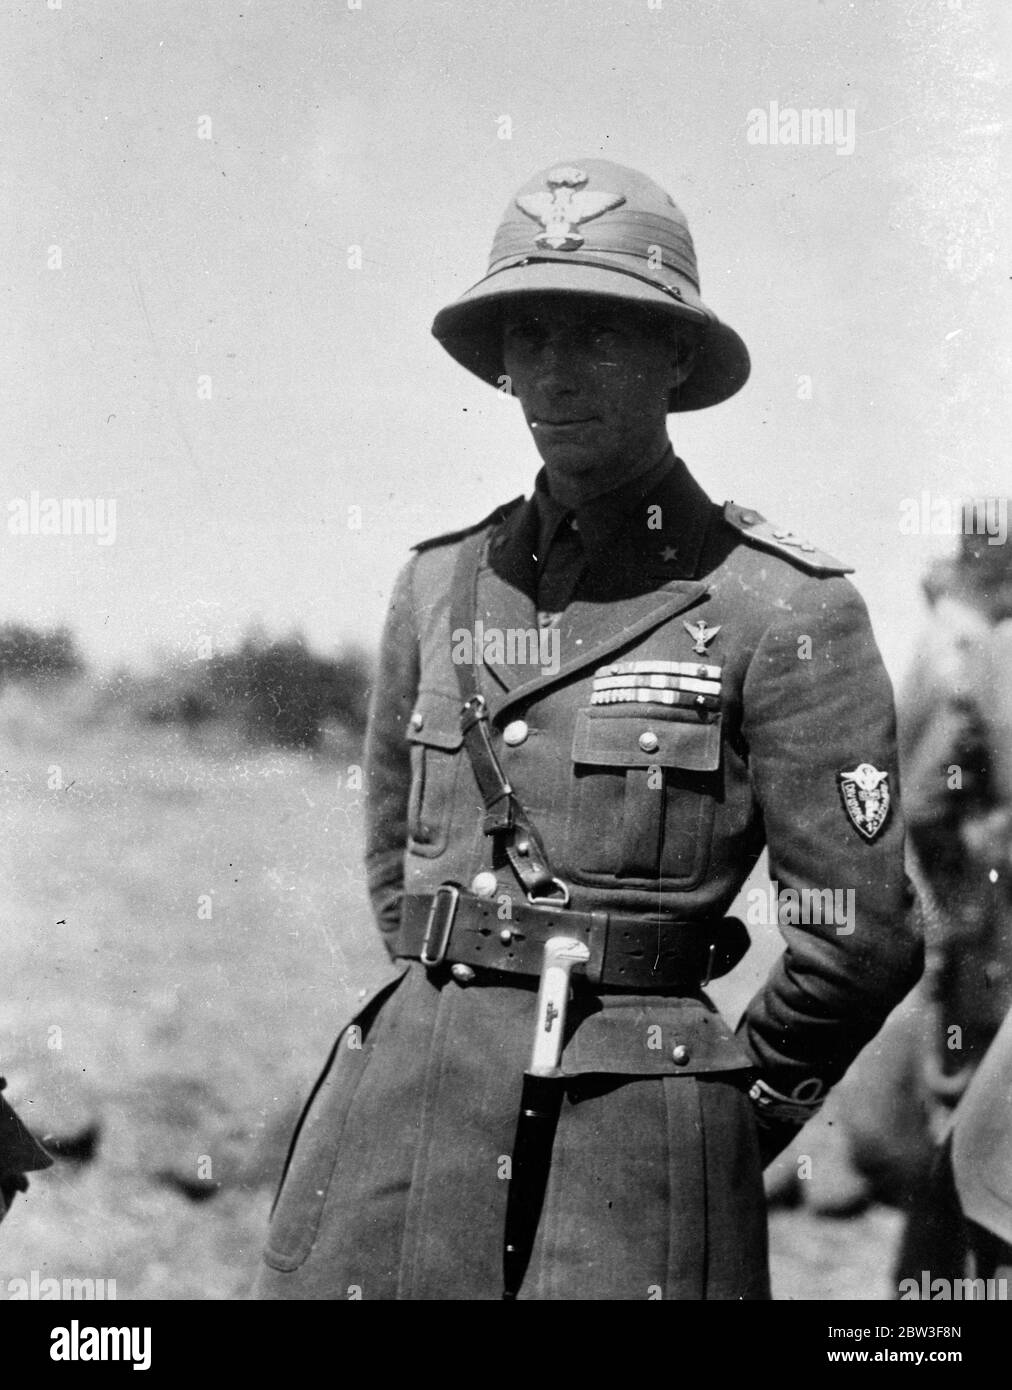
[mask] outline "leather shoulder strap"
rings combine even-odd
[[[496,838],[529,898],[547,897],[559,891],[559,882],[554,876],[538,834],[504,773],[492,742],[486,704],[481,691],[480,675],[481,655],[472,641],[470,662],[454,662],[461,696],[461,726],[463,740],[485,808],[483,832]],[[451,582],[450,609],[450,631],[474,631],[476,624],[478,575],[487,538],[484,532],[468,534],[460,544]]]

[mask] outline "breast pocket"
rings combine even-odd
[[[435,857],[443,853],[447,846],[457,781],[462,760],[462,735],[460,727],[460,697],[424,689],[419,694],[408,726],[407,737],[411,745],[412,779],[408,810],[408,847],[411,853],[425,857]]]
[[[578,710],[572,749],[573,777],[569,819],[568,858],[573,879],[605,884],[619,878],[631,885],[689,889],[700,882],[708,864],[716,803],[722,794],[721,759],[721,716],[673,718],[670,713],[626,712],[607,708]]]

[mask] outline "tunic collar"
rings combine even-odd
[[[545,469],[539,471],[530,505],[536,519],[535,553],[539,567],[560,526],[573,523],[583,546],[590,576],[599,579],[631,567],[670,577],[694,577],[713,505],[669,446],[654,468],[578,509],[568,509],[550,495]]]

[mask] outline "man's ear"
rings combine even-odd
[[[688,379],[696,365],[700,350],[699,339],[685,334],[677,334],[672,339],[670,352],[671,382],[671,389],[679,387]]]

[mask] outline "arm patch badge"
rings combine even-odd
[[[891,796],[888,781],[889,772],[877,770],[871,763],[862,763],[850,771],[842,770],[837,775],[838,785],[843,805],[849,819],[862,838],[869,842],[874,841],[883,830],[888,819],[891,806]]]

